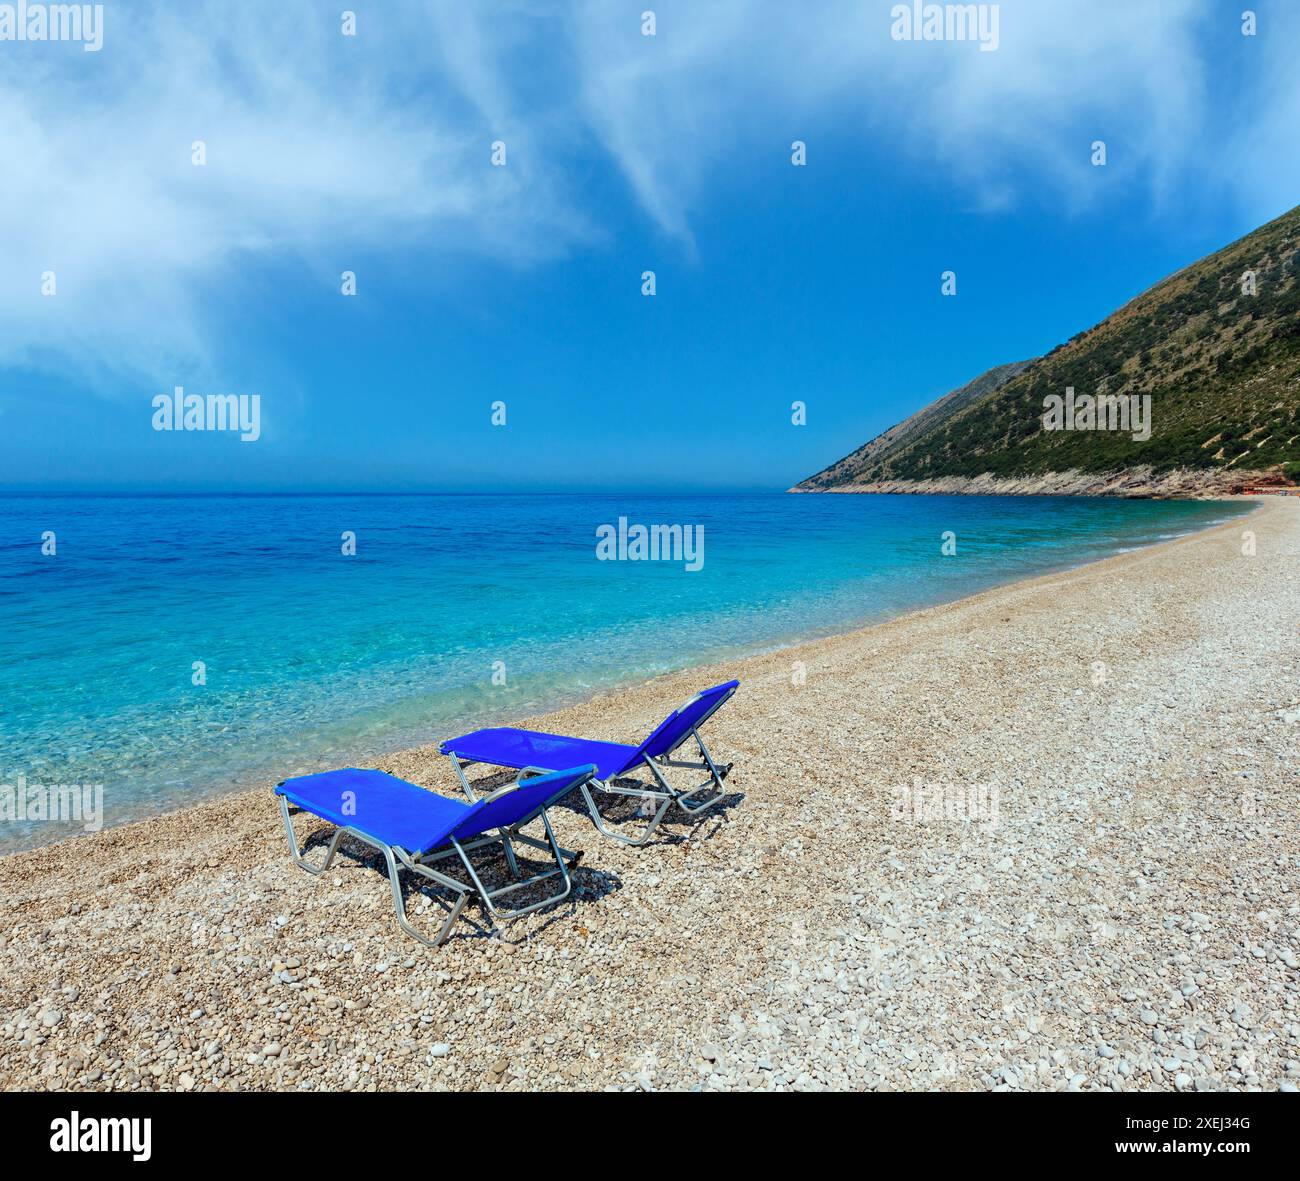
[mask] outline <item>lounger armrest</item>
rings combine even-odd
[[[515,786],[521,786],[527,777],[554,773],[546,768],[535,766],[527,766],[519,769],[515,782]]]
[[[523,767],[519,772],[515,780],[502,786],[483,798],[482,802],[487,804],[510,794],[528,785],[530,779],[544,775],[559,776],[562,772],[548,771],[542,767]],[[575,783],[570,790],[580,785]],[[594,772],[594,767],[590,769]]]

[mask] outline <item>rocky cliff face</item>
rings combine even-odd
[[[1097,325],[1037,359],[1000,366],[938,400],[796,487],[795,491],[924,492],[1002,491],[1035,494],[1183,496],[1224,494],[1264,483],[1300,484],[1300,212],[1298,208],[1159,283]],[[1070,418],[1064,429],[1044,414],[1054,399],[1069,398],[1072,411],[1077,397],[1080,406],[1106,401],[1143,414],[1143,430],[1096,426],[1089,415]]]
[[[1023,361],[1006,364],[987,371],[966,385],[948,393],[902,422],[890,428],[849,455],[805,481],[795,491],[838,490],[839,485],[857,480],[865,473],[883,469],[891,456],[903,453],[913,442],[942,427],[943,423],[973,403],[991,394],[1033,362]]]
[[[890,480],[820,487],[796,486],[790,492],[811,492],[881,494],[988,495],[1051,495],[1112,496],[1132,498],[1215,498],[1259,492],[1285,491],[1294,486],[1276,473],[1260,472],[1227,473],[1189,469],[1175,469],[1159,473],[1144,465],[1130,470],[1098,473],[1071,470],[1020,477],[997,477],[987,474],[974,477],[942,477],[924,480]]]

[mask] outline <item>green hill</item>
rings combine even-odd
[[[1003,366],[952,392],[798,486],[797,491],[994,490],[1003,483],[1014,491],[1225,492],[1260,482],[1300,482],[1300,212],[1300,207],[1153,286],[1097,325],[1034,361]],[[1082,395],[1150,395],[1150,438],[1134,440],[1132,430],[1044,429],[1045,398],[1065,395],[1069,386]],[[1254,294],[1242,292],[1247,271],[1254,275]]]

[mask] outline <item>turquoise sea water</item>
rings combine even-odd
[[[232,788],[273,783],[291,773],[351,764],[668,670],[837,631],[1190,531],[1246,511],[1242,504],[1029,498],[742,495],[320,496],[49,496],[0,495],[0,783],[103,783],[106,824],[120,822]],[[703,527],[704,566],[692,573],[681,562],[597,561],[597,529],[624,517],[632,523]],[[0,850],[69,836],[77,826],[0,822]],[[941,554],[943,532],[956,533],[957,555]],[[343,532],[356,533],[356,556],[341,554]],[[41,538],[52,530],[58,553],[42,555]],[[195,661],[206,667],[206,685],[193,685]]]

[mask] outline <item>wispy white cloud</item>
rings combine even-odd
[[[805,128],[860,132],[864,149],[910,165],[920,178],[946,178],[964,204],[994,208],[1038,199],[1079,207],[1105,190],[1087,155],[1093,137],[1108,141],[1113,175],[1143,186],[1156,206],[1187,185],[1222,189],[1245,204],[1283,198],[1297,179],[1293,141],[1300,97],[1292,56],[1297,18],[1281,15],[1262,27],[1250,69],[1229,67],[1242,47],[1237,16],[1206,0],[1172,0],[1144,9],[1122,0],[1002,0],[997,53],[968,44],[893,42],[887,0],[745,0],[471,4],[455,1],[358,7],[358,38],[340,36],[338,5],[289,0],[274,4],[213,3],[110,5],[100,54],[69,46],[5,44],[0,87],[0,364],[46,368],[105,384],[126,374],[150,378],[214,363],[216,323],[245,293],[249,261],[297,266],[328,283],[361,251],[454,249],[492,255],[515,264],[554,258],[600,239],[605,211],[594,207],[574,159],[603,151],[652,226],[687,253],[694,248],[694,221],[723,170],[752,167],[755,152],[784,152]],[[58,272],[58,298],[42,299],[37,283],[42,270]],[[489,167],[488,144],[506,139],[510,167]],[[641,36],[640,11],[654,7],[658,35]],[[207,167],[190,165],[192,140],[208,143]],[[1220,162],[1214,182],[1206,179],[1208,156]]]
[[[125,375],[156,377],[212,358],[211,311],[238,298],[248,262],[274,256],[336,278],[362,250],[436,249],[440,243],[517,260],[550,257],[590,237],[585,214],[544,176],[529,179],[526,158],[503,170],[490,167],[489,148],[496,124],[523,125],[511,112],[511,88],[493,79],[488,59],[473,67],[447,41],[472,48],[472,35],[417,6],[361,13],[357,39],[340,35],[338,6],[213,4],[110,6],[103,50],[91,56],[62,45],[3,45],[7,65],[0,87],[5,133],[0,138],[0,362],[66,370],[93,381]],[[40,296],[40,275],[56,273],[57,297]],[[191,164],[191,143],[206,142],[207,166]]]
[[[879,146],[933,176],[946,175],[976,205],[1003,205],[1043,188],[1073,203],[1085,201],[1083,182],[1095,189],[1088,153],[1093,138],[1105,139],[1154,195],[1183,175],[1207,116],[1207,77],[1215,66],[1201,47],[1210,8],[1204,0],[1170,0],[1144,11],[1123,0],[1002,0],[997,52],[981,52],[976,44],[892,40],[894,4],[886,0],[826,0],[798,7],[773,0],[722,0],[706,5],[670,0],[656,4],[658,36],[633,37],[626,14],[598,0],[590,0],[573,22],[581,53],[585,113],[663,232],[689,239],[690,210],[707,188],[710,171],[735,159],[731,148],[765,138],[770,151],[787,129],[856,125]],[[1229,49],[1239,30],[1226,19],[1216,34]]]

